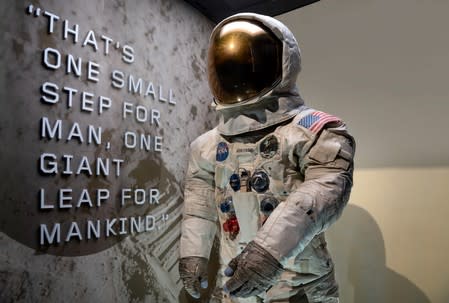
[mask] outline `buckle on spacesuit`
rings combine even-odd
[[[232,240],[234,240],[238,234],[240,230],[240,229],[236,215],[231,215],[223,224],[223,229],[224,231],[229,233],[229,238]]]
[[[232,198],[231,196],[227,197],[226,197],[224,201],[220,203],[220,208],[221,212],[227,215],[227,219],[226,220],[223,224],[223,229],[224,231],[229,233],[230,240],[234,240],[238,234],[240,229],[237,218],[236,216]]]
[[[260,203],[260,210],[264,215],[269,216],[273,211],[279,204],[279,201],[275,198],[272,196],[268,196],[264,198],[263,198],[261,202]]]
[[[250,178],[250,171],[248,171],[244,169],[242,169],[240,175],[238,173],[234,173],[230,176],[230,180],[229,182],[232,189],[236,192],[241,190],[243,192],[247,192],[251,190],[249,178]]]
[[[232,197],[228,196],[230,197],[226,197],[224,201],[220,203],[220,209],[222,213],[228,213],[235,212],[233,204]]]
[[[259,171],[255,171],[250,180],[250,184],[251,188],[255,190],[258,193],[262,193],[268,190],[270,182],[268,175],[262,170],[257,170]]]
[[[272,196],[265,196],[260,203],[261,219],[262,226],[274,210],[279,204],[279,201],[275,198]]]
[[[234,172],[230,177],[229,183],[234,192],[240,191],[243,192],[248,192],[252,189],[258,193],[262,193],[268,190],[270,182],[269,178],[266,172],[262,170],[256,170],[250,178],[250,171],[245,170],[243,169],[240,174]]]

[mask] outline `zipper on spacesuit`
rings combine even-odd
[[[234,207],[234,203],[232,197],[227,197],[220,205],[220,209],[222,213],[226,215],[226,219],[222,226],[224,231],[227,232],[230,239],[234,240],[240,232],[240,228],[239,224]],[[245,193],[247,192],[251,192],[251,184],[250,179],[251,175],[250,171],[242,168],[232,174],[229,180],[229,184],[234,191],[235,192],[241,192]]]
[[[249,181],[250,175],[250,171],[244,170],[243,170],[240,175],[240,180],[241,186],[240,191],[243,192],[250,192],[251,190],[251,184]]]

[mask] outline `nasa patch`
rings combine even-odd
[[[229,149],[227,143],[224,142],[220,142],[217,146],[216,157],[216,161],[222,162],[222,161],[226,160],[229,154]]]

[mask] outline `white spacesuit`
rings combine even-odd
[[[300,68],[300,52],[294,36],[282,23],[270,17],[254,14],[244,13],[229,17],[216,26],[211,36],[208,58],[209,85],[216,101],[216,110],[221,115],[218,126],[197,138],[191,145],[191,155],[185,185],[185,202],[180,251],[180,275],[186,289],[192,296],[199,297],[200,287],[207,287],[207,265],[214,237],[218,226],[220,243],[220,269],[213,301],[234,302],[307,302],[338,302],[338,288],[334,279],[333,264],[326,248],[324,232],[340,215],[348,200],[352,183],[353,161],[355,146],[353,138],[348,134],[344,123],[337,117],[306,107],[297,89],[296,81]]]

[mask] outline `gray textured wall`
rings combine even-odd
[[[2,142],[0,157],[2,176],[0,187],[0,302],[178,302],[180,287],[177,265],[181,213],[183,178],[186,168],[189,142],[211,126],[213,118],[208,106],[211,100],[207,88],[204,62],[208,37],[212,26],[204,17],[182,1],[124,1],[18,1],[9,0],[0,2],[0,98],[1,102],[0,135]],[[130,148],[125,144],[125,132],[161,137],[162,150]],[[143,218],[148,216],[151,224],[148,231],[130,234],[130,217]],[[139,106],[139,119],[143,119],[146,110],[160,116],[159,125],[154,121],[141,122],[131,113],[123,114],[125,101],[133,111]],[[59,119],[61,124],[61,139],[42,131],[45,117],[52,128]],[[81,76],[67,70],[67,58],[69,54],[76,60],[82,60]],[[95,175],[97,158],[110,159],[110,173]],[[131,92],[126,88],[129,74],[136,80],[142,78],[142,93]],[[158,203],[140,202],[142,191],[159,190]],[[60,229],[60,240],[52,242],[42,234],[44,226],[51,232],[58,222]],[[100,236],[87,239],[88,221],[100,225]],[[138,190],[137,203],[128,197],[122,206],[122,189]],[[71,30],[78,23],[78,41],[71,35],[64,39],[64,20]],[[88,142],[88,125],[101,133],[101,140]],[[98,112],[98,96],[110,99],[110,107]],[[110,76],[115,69],[124,73],[125,88],[118,88],[122,80]],[[99,206],[95,202],[98,188],[109,195]],[[77,90],[70,105],[65,87]],[[64,173],[69,157],[73,173]],[[84,109],[81,105],[81,93],[86,91]],[[91,76],[88,71],[89,64],[93,67]],[[66,197],[60,204],[59,195]]]

